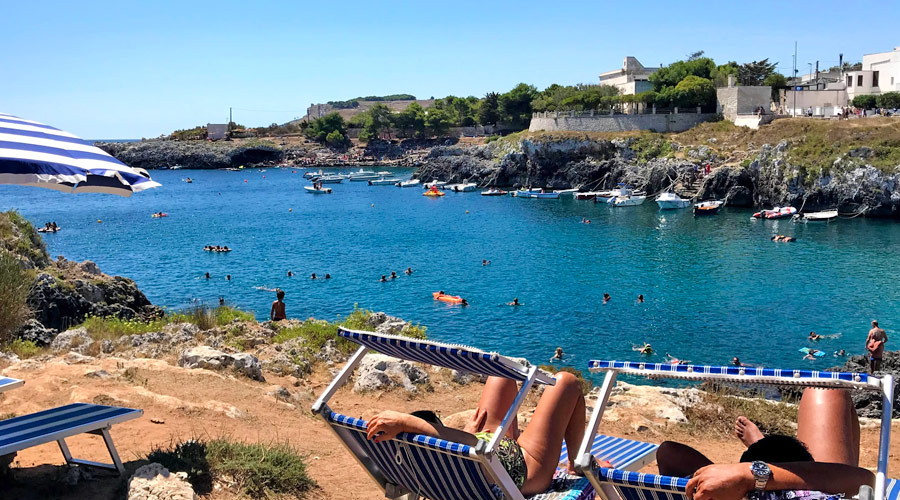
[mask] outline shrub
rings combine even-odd
[[[148,322],[144,322],[136,320],[126,320],[114,317],[88,317],[80,326],[86,329],[87,333],[95,340],[112,340],[117,339],[123,336],[141,334],[155,331],[159,331],[169,322],[165,319],[160,319]]]
[[[226,325],[236,320],[243,321],[255,321],[255,317],[252,312],[246,312],[230,306],[219,306],[215,308],[204,305],[196,305],[168,315],[167,322],[188,322],[196,325],[202,330],[208,330],[220,326]]]
[[[862,109],[870,109],[876,107],[876,96],[872,95],[856,95],[851,102],[852,106]]]
[[[672,156],[673,152],[670,142],[660,135],[652,134],[641,134],[632,140],[629,146],[631,150],[635,152],[639,163],[643,164],[655,158]]]
[[[494,134],[494,135],[487,136],[485,140],[486,143],[490,143],[496,141],[502,137],[499,135]]]
[[[31,315],[31,311],[26,302],[29,293],[34,280],[33,274],[23,268],[17,258],[8,252],[0,250],[0,343],[8,341],[13,333],[18,330]]]
[[[153,450],[146,458],[152,462],[158,462],[173,472],[187,472],[189,481],[198,493],[206,494],[212,491],[212,483],[219,478],[226,478],[249,497],[256,499],[267,498],[273,495],[286,494],[302,497],[309,490],[315,487],[315,483],[307,474],[303,456],[288,444],[240,443],[219,439],[206,442],[193,440],[181,442],[170,448]]]
[[[34,341],[19,339],[13,339],[13,340],[4,345],[3,350],[11,352],[21,358],[25,359],[33,357],[39,354],[42,350]]]

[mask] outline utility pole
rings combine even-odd
[[[795,40],[795,49],[793,57],[793,74],[794,80],[793,97],[792,116],[795,117],[796,115],[796,98],[797,88],[796,84],[799,83],[796,81],[797,77],[797,43]]]
[[[819,62],[817,59],[815,68],[816,68],[815,72],[816,80],[816,90],[819,90],[818,84],[819,74]]]
[[[231,125],[233,121],[232,116],[232,107],[229,107],[229,123],[228,128],[230,132],[231,129]]]

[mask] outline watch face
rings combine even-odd
[[[753,462],[751,465],[751,470],[754,476],[759,477],[766,477],[770,475],[770,470],[768,466],[763,462]]]

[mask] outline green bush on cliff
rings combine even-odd
[[[177,443],[167,448],[157,448],[148,454],[147,461],[158,462],[172,472],[186,472],[189,481],[197,493],[205,495],[213,491],[213,484],[220,479],[236,488],[242,493],[254,499],[270,498],[274,495],[290,495],[300,498],[317,485],[307,474],[304,457],[288,443],[276,443],[272,444],[235,442],[223,439],[214,439],[209,441],[188,440]]]
[[[95,340],[114,340],[127,335],[133,335],[142,334],[150,332],[160,331],[169,321],[164,318],[148,322],[144,322],[137,320],[126,320],[113,317],[96,317],[92,316],[87,318],[80,326],[86,329],[87,333]]]
[[[655,134],[645,133],[639,135],[632,140],[629,147],[636,155],[639,164],[643,164],[653,159],[663,157],[669,157],[673,155],[673,151],[671,143],[662,136]]]
[[[49,263],[49,257],[47,253],[45,243],[29,221],[15,211],[0,212],[0,250],[7,250],[28,260],[36,267],[46,267]]]
[[[0,249],[0,344],[6,343],[31,315],[31,311],[26,302],[29,293],[34,279],[33,273],[22,268],[21,261],[9,252]]]

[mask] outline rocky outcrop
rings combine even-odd
[[[353,391],[358,392],[367,392],[390,389],[398,386],[411,393],[417,393],[421,387],[428,388],[430,380],[426,372],[412,362],[378,354],[369,353],[361,362],[357,370],[357,376]]]
[[[230,369],[239,374],[258,381],[265,381],[259,360],[254,356],[248,353],[241,353],[231,354],[220,351],[207,346],[198,346],[182,351],[178,361],[178,365],[190,369],[202,368],[212,370],[221,370]]]
[[[172,473],[160,464],[155,462],[138,468],[128,482],[127,495],[127,500],[194,500],[198,498],[187,479],[187,472]]]
[[[285,154],[284,150],[271,146],[260,145],[256,146],[247,146],[237,142],[178,141],[161,139],[127,143],[96,143],[96,145],[129,166],[147,169],[154,169],[178,165],[190,169],[212,169],[275,164],[281,161]]]
[[[882,399],[879,393],[871,391],[851,391],[851,395],[858,413],[860,417],[880,418],[882,410]],[[896,379],[900,376],[900,351],[885,351],[881,370],[875,375],[890,374]],[[856,355],[848,358],[844,365],[832,367],[828,371],[837,371],[859,373],[868,373],[868,361],[864,355]],[[900,393],[895,392],[892,414],[892,418],[900,418]]]

